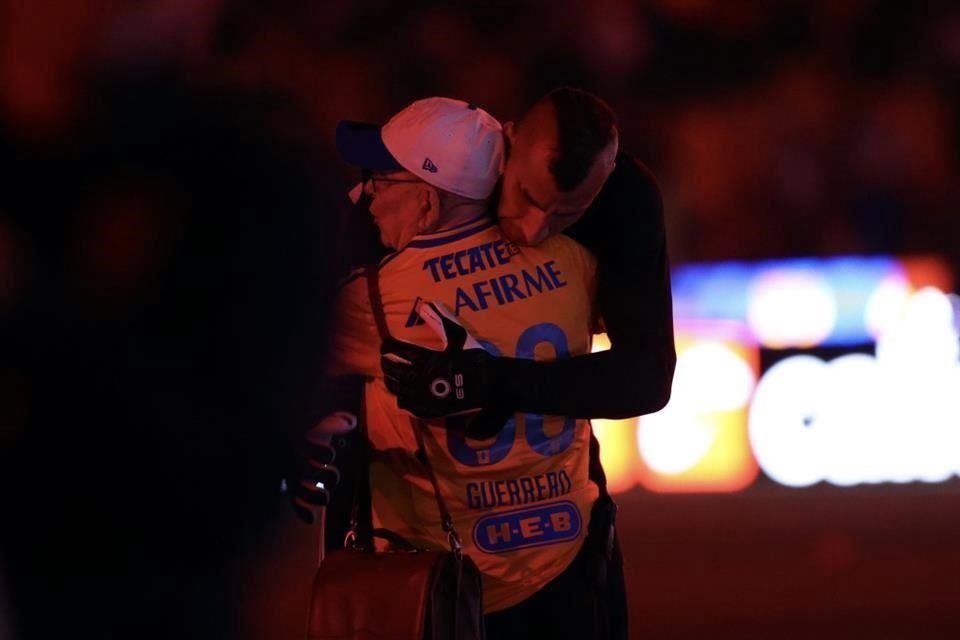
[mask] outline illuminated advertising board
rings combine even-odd
[[[613,493],[638,485],[657,492],[735,492],[750,485],[761,471],[775,483],[798,488],[824,481],[839,486],[881,482],[942,481],[960,473],[960,304],[953,293],[950,272],[941,261],[929,258],[846,257],[687,266],[673,272],[678,360],[671,401],[663,410],[635,421],[593,421]],[[761,354],[778,354],[773,363],[761,371]],[[821,352],[827,346],[834,356],[824,359]]]

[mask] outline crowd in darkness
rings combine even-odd
[[[924,7],[873,0],[850,2],[764,2],[586,0],[467,3],[364,1],[331,5],[298,0],[267,5],[249,0],[161,1],[142,7],[114,0],[90,8],[24,9],[9,1],[0,70],[15,81],[4,83],[2,103],[23,131],[43,126],[84,98],[80,81],[98,68],[136,68],[170,58],[203,85],[276,92],[307,114],[302,129],[294,132],[282,117],[272,124],[314,144],[324,161],[323,172],[346,179],[331,153],[333,124],[345,115],[377,122],[411,101],[431,94],[465,98],[508,120],[558,83],[584,87],[606,98],[620,115],[623,145],[650,165],[664,186],[672,253],[675,262],[811,254],[934,251],[955,228],[950,216],[957,163],[960,60],[960,12],[949,2],[924,3]]]
[[[278,508],[275,487],[296,430],[326,410],[316,374],[324,349],[330,292],[340,265],[342,196],[353,175],[333,158],[333,127],[340,118],[380,121],[417,98],[439,94],[473,101],[507,121],[556,84],[578,85],[607,99],[620,118],[621,146],[651,166],[663,189],[671,257],[676,262],[806,255],[939,252],[960,267],[957,164],[960,145],[960,8],[949,2],[916,3],[683,0],[498,0],[484,3],[180,0],[43,3],[0,0],[0,449],[0,636],[13,624],[25,639],[86,631],[106,637],[173,637],[187,627],[207,638],[230,634],[231,593],[218,587],[234,575],[236,555],[265,541]]]
[[[960,12],[948,2],[915,5],[867,0],[852,2],[765,2],[585,0],[551,3],[531,0],[452,8],[439,3],[361,3],[327,12],[301,6],[266,23],[237,7],[236,28],[234,43],[250,62],[237,64],[248,80],[270,77],[310,110],[319,136],[327,143],[335,121],[346,113],[377,122],[415,98],[436,94],[458,96],[475,102],[507,120],[555,85],[572,83],[605,97],[619,114],[623,147],[648,162],[663,185],[674,262],[801,255],[952,250],[942,240],[958,230],[950,214],[957,195],[954,177],[957,168],[960,59]]]
[[[24,131],[44,126],[57,110],[78,111],[70,100],[83,100],[82,79],[98,67],[130,69],[171,58],[202,85],[272,91],[291,101],[308,116],[298,132],[280,117],[274,125],[317,146],[323,172],[347,179],[331,155],[333,124],[346,115],[375,122],[423,95],[465,97],[507,120],[556,84],[580,85],[605,97],[620,115],[622,146],[646,161],[660,178],[665,194],[673,260],[678,262],[791,255],[937,250],[955,228],[950,216],[957,165],[960,12],[947,1],[915,5],[864,0],[853,2],[761,2],[588,0],[467,3],[365,1],[331,5],[294,0],[269,6],[247,0],[162,1],[141,8],[116,1],[69,9],[70,16],[44,15],[65,9],[8,9],[4,73],[15,80],[3,86],[5,110]]]

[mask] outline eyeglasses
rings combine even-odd
[[[370,184],[370,188],[368,194],[372,196],[378,192],[377,183],[422,183],[423,181],[419,179],[410,179],[388,178],[375,176],[370,170],[364,170],[361,174],[361,180],[366,190],[366,184]]]

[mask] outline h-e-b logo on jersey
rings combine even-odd
[[[528,547],[554,544],[571,541],[578,537],[583,526],[579,511],[575,504],[569,501],[560,501],[537,507],[497,513],[480,518],[474,525],[473,540],[479,550],[486,553],[499,553]]]

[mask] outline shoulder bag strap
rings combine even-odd
[[[427,454],[423,432],[427,426],[420,420],[416,420],[414,431],[416,437],[418,449],[415,456],[425,467],[433,488],[444,531],[447,533],[450,549],[459,557],[462,552],[461,539],[454,527],[452,517],[441,494],[432,465]],[[366,273],[369,294],[372,310],[381,340],[391,337],[384,313],[379,283],[379,266],[371,266]],[[367,489],[369,498],[369,474],[367,474]]]

